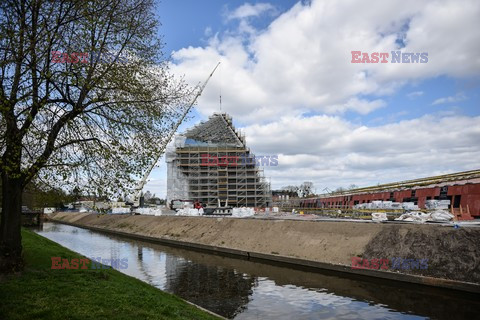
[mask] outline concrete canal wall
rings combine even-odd
[[[163,216],[102,215],[83,213],[60,213],[51,214],[51,219],[56,221],[156,242],[245,257],[251,259],[267,260],[313,268],[317,268],[450,288],[480,293],[480,228],[455,228],[435,225],[403,224],[383,224],[352,222],[311,221],[268,219],[251,219]],[[360,257],[358,261],[369,260],[372,269],[352,269],[352,257]],[[393,270],[393,258],[400,258],[404,261],[416,262],[420,261],[424,264],[411,269],[408,264],[399,265]],[[389,259],[389,268],[385,270],[375,264],[374,259]]]

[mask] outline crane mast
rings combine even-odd
[[[151,172],[160,158],[164,152],[168,143],[170,142],[177,130],[195,103],[198,98],[200,97],[208,82],[218,67],[220,63],[219,61],[210,74],[204,82],[200,87],[198,91],[195,95],[180,119],[179,119],[174,127],[169,134],[167,138],[162,145],[153,162],[147,169],[143,177],[139,182],[139,183],[135,189],[134,194],[134,204],[137,206],[143,189]]]

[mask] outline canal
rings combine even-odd
[[[116,259],[127,261],[119,271],[144,281],[162,290],[176,295],[225,317],[233,319],[424,319],[475,319],[480,308],[479,295],[467,294],[449,290],[404,284],[387,281],[328,273],[312,272],[245,260],[215,255],[105,234],[76,227],[48,222],[35,229],[37,233],[89,258]]]

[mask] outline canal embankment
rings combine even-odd
[[[59,212],[52,215],[51,219],[55,221],[155,242],[253,259],[257,259],[300,267],[328,270],[359,275],[435,286],[480,293],[480,245],[480,228],[458,228],[426,224],[386,224],[328,221],[314,221],[222,218],[206,217],[103,215],[84,213]],[[370,262],[370,267],[363,268],[361,264],[357,264],[357,268],[352,268],[352,258]],[[389,260],[389,268],[373,267],[373,261]],[[394,269],[392,262],[396,259],[417,263],[409,265],[404,263]],[[423,261],[423,265],[419,269],[418,261]]]
[[[111,268],[92,267],[92,262],[83,256],[64,247],[29,230],[22,230],[23,255],[25,264],[24,270],[20,273],[9,275],[1,275],[0,280],[0,319],[7,319],[221,319],[208,311],[203,310],[178,297],[160,290],[142,281],[129,276]],[[61,262],[53,264],[54,257],[61,257]]]

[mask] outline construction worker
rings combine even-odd
[[[203,208],[202,207],[200,203],[198,200],[195,200],[194,204],[194,208],[197,209]]]

